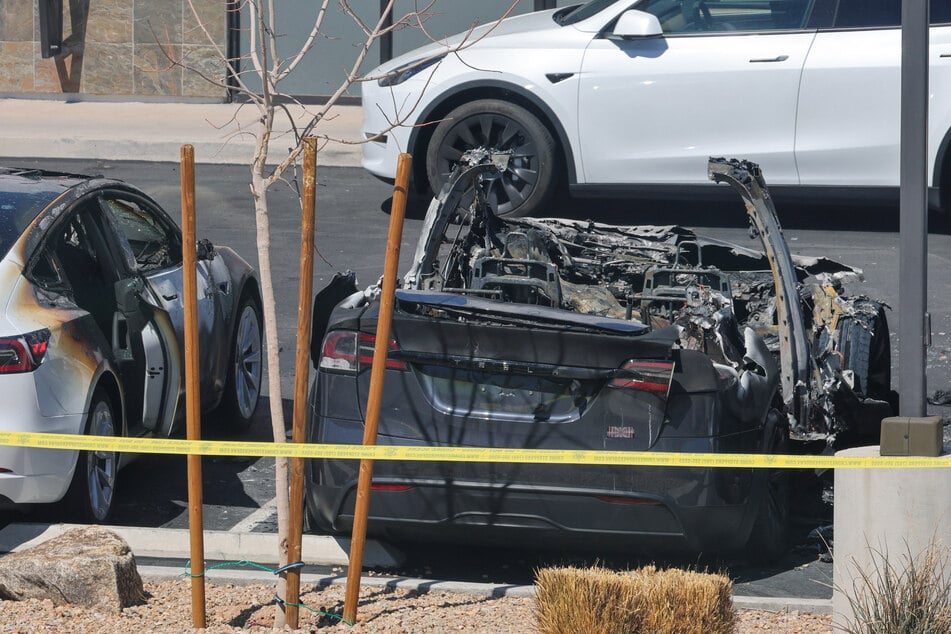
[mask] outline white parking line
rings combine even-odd
[[[247,533],[252,532],[257,525],[268,520],[272,514],[276,513],[277,509],[276,497],[270,500],[255,511],[233,526],[228,532],[237,533]]]

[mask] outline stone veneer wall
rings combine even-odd
[[[0,93],[83,93],[92,95],[217,98],[224,99],[227,91],[206,81],[197,73],[172,65],[162,47],[173,56],[185,59],[187,64],[223,82],[225,65],[192,13],[188,0],[63,0],[63,55],[43,60],[40,50],[40,27],[36,0],[0,0]],[[202,24],[222,51],[226,51],[226,0],[192,0]]]

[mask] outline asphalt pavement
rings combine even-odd
[[[39,99],[0,99],[0,158],[89,159],[99,161],[130,161],[179,162],[183,144],[193,145],[196,164],[249,164],[256,149],[260,111],[252,104],[229,104],[95,101]],[[324,112],[322,106],[286,105],[279,110],[269,148],[269,163],[280,162],[293,142],[293,130],[299,129],[317,115],[322,117],[312,133],[319,139],[318,166],[359,167],[361,108],[341,105]],[[181,529],[112,527],[124,537],[140,559],[163,561],[188,559],[187,538]],[[277,553],[276,540],[256,532],[206,532],[206,557],[216,560],[268,560],[268,553]],[[362,585],[464,593],[487,596],[531,594],[531,588],[421,579],[399,579],[375,577],[363,578]],[[0,530],[0,552],[22,549],[62,532],[64,525],[11,524]],[[307,535],[302,549],[310,562],[326,566],[346,564],[349,540]],[[274,576],[262,571],[222,568],[209,572],[209,578],[220,583],[269,583]],[[392,568],[399,559],[399,552],[369,539],[364,559],[365,567]],[[139,570],[144,579],[160,579],[180,576],[182,567],[159,565],[139,565]],[[345,583],[346,576],[322,574],[302,574],[301,582],[322,585]]]

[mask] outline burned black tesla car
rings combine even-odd
[[[397,290],[378,439],[379,444],[688,452],[810,452],[848,436],[875,434],[882,417],[892,413],[888,332],[883,305],[869,297],[845,295],[845,284],[859,280],[862,272],[828,259],[791,256],[760,172],[753,163],[715,159],[709,165],[710,178],[731,184],[743,198],[754,235],[761,237],[762,251],[705,238],[678,226],[619,226],[559,219],[499,219],[482,193],[510,157],[478,150],[470,152],[428,211],[412,267]],[[785,548],[792,478],[788,471],[678,467],[636,467],[377,461],[368,521],[370,533],[550,543],[557,540],[635,549],[671,546],[704,552],[749,549],[764,557],[775,557]],[[361,443],[378,313],[378,286],[359,292],[352,277],[340,276],[316,298],[312,354],[317,371],[311,394],[310,442]],[[307,511],[312,526],[325,531],[346,531],[352,524],[359,465],[348,460],[313,460],[307,470]]]

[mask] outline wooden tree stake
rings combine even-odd
[[[408,185],[412,155],[403,152],[399,158],[392,202],[390,222],[379,310],[363,441],[363,445],[375,445],[376,443],[393,309]],[[348,572],[343,620],[348,623],[355,623],[366,534],[370,491],[372,480],[373,460],[363,459],[360,463],[358,484]]]
[[[292,443],[303,443],[306,439],[307,396],[309,372],[310,330],[312,316],[316,175],[316,138],[307,136],[304,140],[301,243],[300,252],[299,292],[295,370],[295,379],[292,427]],[[304,462],[302,458],[291,458],[288,545],[288,562],[293,563],[301,560],[301,549],[303,522]],[[300,568],[291,568],[286,574],[285,612],[287,625],[292,629],[298,629],[300,585]]]
[[[195,221],[195,179],[193,146],[186,144],[181,147],[181,179],[182,215],[184,331],[186,430],[188,440],[200,440],[200,411],[198,330],[197,309],[197,263]],[[187,454],[188,499],[190,544],[192,614],[193,628],[206,628],[203,529],[202,466],[200,455]]]

